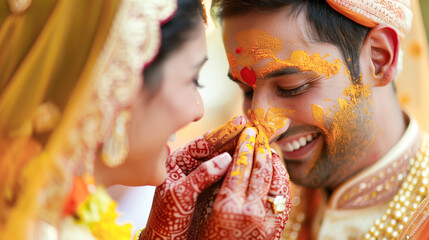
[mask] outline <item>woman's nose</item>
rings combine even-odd
[[[195,122],[201,120],[204,114],[204,105],[201,97],[198,93],[198,97],[195,103],[196,104],[195,109],[195,115],[193,121]]]

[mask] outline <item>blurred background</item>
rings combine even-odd
[[[428,40],[429,38],[429,0],[420,0],[420,5],[423,18],[424,24],[425,22],[425,27],[427,38]]]
[[[232,81],[227,78],[228,65],[224,51],[221,35],[219,27],[215,26],[210,18],[208,18],[207,35],[208,56],[209,60],[203,68],[200,74],[200,83],[204,86],[200,91],[204,102],[205,110],[204,117],[199,122],[193,123],[178,132],[176,138],[175,142],[169,144],[172,151],[204,133],[222,124],[235,116],[242,114],[241,106],[242,98],[242,94],[239,89]],[[429,0],[420,0],[421,11],[423,18],[425,31],[423,31],[423,24],[419,13],[415,14],[412,33],[404,40],[402,48],[405,52],[404,65],[404,71],[397,82],[399,99],[406,109],[416,116],[423,129],[429,131],[429,108],[427,108],[429,101],[429,83],[418,84],[410,84],[409,79],[418,79],[422,77],[414,68],[422,64],[426,66],[426,70],[429,69],[429,63],[421,60],[423,55],[423,59],[427,59],[428,52],[426,43],[422,43],[422,41],[427,41],[429,32]],[[122,213],[119,221],[132,223],[134,227],[134,232],[145,225],[149,214],[155,187],[135,187],[113,186],[108,189],[109,193],[118,201],[118,211]],[[207,11],[211,1],[205,1]],[[415,8],[417,2],[413,0]],[[429,79],[424,79],[426,83]],[[420,95],[415,94],[420,91]]]

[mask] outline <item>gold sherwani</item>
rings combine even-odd
[[[340,239],[426,239],[429,229],[429,199],[423,201],[428,194],[429,162],[429,135],[421,131],[414,119],[410,119],[408,126],[404,134],[396,145],[374,164],[350,179],[337,188],[328,199],[327,194],[322,190],[312,190],[295,186],[292,192],[292,208],[289,220],[282,235],[282,239],[319,239],[323,240]]]

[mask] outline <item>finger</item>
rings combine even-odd
[[[291,204],[290,197],[289,180],[289,176],[283,163],[278,154],[272,149],[273,175],[270,189],[269,193],[269,197],[274,200],[275,196],[279,196],[283,197],[276,201],[270,202],[266,202],[267,211],[266,225],[273,231],[269,231],[268,234],[271,239],[279,239],[283,230],[289,215],[290,211]],[[280,212],[275,213],[274,208]],[[284,209],[281,207],[284,206]]]
[[[251,127],[245,129],[240,136],[236,151],[234,155],[231,170],[226,174],[224,182],[222,188],[219,195],[227,196],[232,195],[238,200],[244,201],[247,191],[248,183],[250,175],[253,162],[254,148],[256,132],[257,132],[255,128]]]
[[[172,161],[182,169],[183,173],[187,175],[196,169],[201,164],[201,160],[212,158],[223,152],[229,152],[232,154],[236,144],[233,140],[243,129],[246,123],[246,118],[240,116],[233,119],[216,129],[209,132],[204,135],[197,138],[173,153],[174,157]],[[227,150],[232,149],[231,152]]]
[[[195,201],[199,193],[200,193],[209,186],[221,179],[226,173],[231,163],[232,159],[230,155],[226,153],[219,155],[212,159],[203,163],[191,173],[186,177],[182,179],[177,184],[175,188],[180,189],[186,189],[188,197],[192,197],[192,201]]]
[[[270,189],[269,194],[270,197],[274,197],[279,196],[283,197],[282,202],[278,203],[277,206],[284,206],[283,210],[278,208],[276,209],[282,211],[276,214],[274,210],[274,207],[272,203],[267,203],[267,208],[271,209],[270,213],[277,219],[279,225],[283,227],[287,220],[290,212],[291,204],[290,191],[289,180],[290,182],[289,176],[286,170],[285,166],[277,153],[273,149],[272,151],[273,171],[273,175]]]
[[[255,147],[255,153],[248,191],[247,203],[252,205],[251,210],[252,208],[253,213],[251,214],[264,217],[266,213],[265,205],[272,180],[273,170],[271,152],[266,135],[260,132],[256,138]]]
[[[279,196],[283,196],[290,200],[290,191],[289,184],[290,180],[289,175],[287,171],[283,162],[278,154],[272,149],[271,148],[272,153],[273,171],[273,175],[270,190],[270,194],[273,195]]]
[[[196,149],[190,147],[189,151],[190,155],[197,159],[201,159],[202,158],[207,157],[212,154],[217,150],[221,148],[237,136],[238,136],[245,126],[247,121],[243,116],[238,116],[229,121],[221,126],[213,130],[206,133],[201,139],[205,141],[199,141]],[[224,149],[220,152],[227,152],[229,149]],[[232,146],[232,149],[236,147]],[[201,147],[205,146],[205,148]]]
[[[180,148],[170,155],[167,162],[170,165],[177,165],[185,175],[188,175],[198,167],[202,162],[195,159],[191,156],[190,156],[188,148],[189,148],[191,144],[196,144],[198,139],[197,139],[190,143],[186,146]]]
[[[205,189],[223,177],[227,171],[232,161],[230,154],[225,153],[203,163],[188,176],[179,179],[175,182],[168,177],[164,183],[156,189],[154,199],[154,207],[151,213],[148,227],[160,229],[155,223],[175,223],[176,229],[171,229],[170,233],[183,236],[187,235],[190,229],[189,225],[195,210],[198,195]],[[175,165],[176,170],[180,168]]]

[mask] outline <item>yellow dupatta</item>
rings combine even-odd
[[[160,25],[171,17],[177,6],[176,0],[96,0],[92,1],[82,0],[8,0],[0,3],[0,72],[0,210],[0,239],[26,239],[46,235],[41,232],[31,232],[31,228],[41,230],[36,226],[31,225],[41,221],[57,228],[65,198],[70,189],[76,174],[82,174],[82,165],[93,163],[97,149],[101,145],[109,131],[117,112],[135,100],[141,89],[143,67],[156,56],[161,40]]]
[[[72,181],[63,175],[68,166],[62,166],[55,157],[66,142],[66,132],[75,122],[79,111],[94,79],[90,78],[91,70],[97,59],[108,33],[119,2],[115,0],[94,1],[80,0],[43,0],[23,1],[5,0],[0,2],[0,192],[1,196],[0,205],[0,239],[27,239],[31,220],[41,216],[49,222],[55,222],[65,195]],[[48,206],[55,211],[48,211],[40,205],[46,195],[58,195],[54,206]],[[30,2],[28,8],[21,11],[14,11],[10,5],[20,2]],[[41,190],[53,181],[58,188]]]

